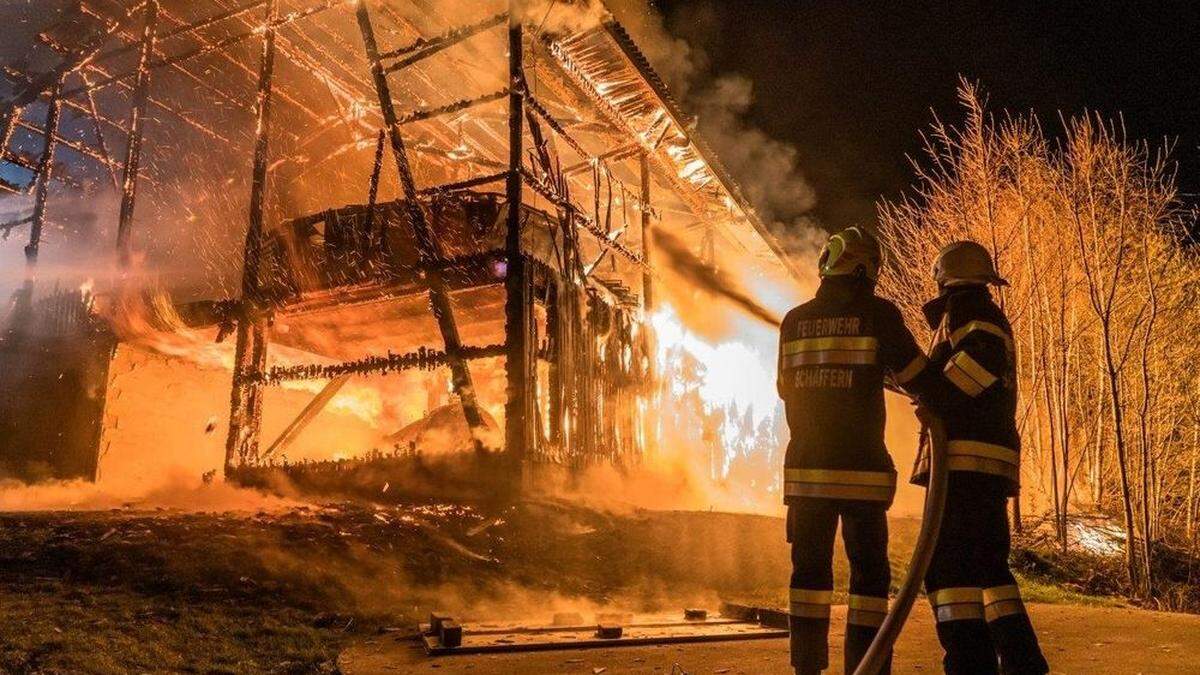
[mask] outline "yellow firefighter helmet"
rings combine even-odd
[[[877,279],[881,263],[881,251],[878,241],[862,227],[853,226],[831,236],[824,248],[819,259],[819,273],[821,277],[862,275],[872,280]]]
[[[940,288],[967,285],[981,285],[990,284],[1004,287],[1009,283],[998,274],[989,251],[984,246],[972,241],[958,241],[947,245],[939,253],[933,269],[934,276]]]

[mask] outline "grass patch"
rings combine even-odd
[[[1106,607],[1119,607],[1128,606],[1127,601],[1121,597],[1089,594],[1070,589],[1058,584],[1047,582],[1039,579],[1017,574],[1017,579],[1020,586],[1023,599],[1028,602]]]
[[[70,585],[53,579],[32,584],[0,584],[0,671],[12,672],[112,674],[134,672],[231,673],[314,673],[335,671],[334,660],[348,635],[337,630],[312,628],[309,615],[286,607],[263,608],[229,601],[195,602],[182,598],[147,596],[123,590]]]

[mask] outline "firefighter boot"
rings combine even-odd
[[[890,565],[887,557],[888,539],[886,504],[874,502],[847,502],[842,511],[843,536],[850,567],[850,591],[844,649],[844,667],[847,674],[853,673],[864,656],[887,615],[890,580]],[[890,673],[890,655],[879,673],[883,675]]]
[[[788,507],[788,539],[791,544],[792,570],[789,611],[791,642],[791,664],[799,673],[819,673],[828,667],[828,636],[833,583],[832,564],[834,539],[836,534],[838,515],[837,505],[830,500],[808,499]]]

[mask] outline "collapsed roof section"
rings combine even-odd
[[[48,68],[11,71],[0,159],[33,175],[21,182],[0,165],[1,188],[33,194],[33,213],[0,229],[29,226],[28,270],[37,263],[42,234],[78,234],[79,213],[103,211],[85,197],[76,211],[62,208],[68,196],[109,184],[120,201],[111,218],[123,273],[143,257],[147,270],[164,274],[177,301],[182,279],[216,288],[188,299],[219,297],[221,337],[236,329],[226,468],[258,461],[264,387],[289,379],[328,379],[327,388],[351,374],[446,366],[477,451],[492,449],[480,407],[487,390],[475,386],[469,362],[503,357],[504,376],[480,379],[503,395],[504,444],[515,468],[531,457],[570,459],[636,455],[651,443],[645,385],[654,381],[648,339],[640,324],[654,308],[655,232],[672,237],[664,254],[689,249],[705,264],[782,279],[790,272],[784,256],[732,181],[692,132],[661,81],[625,32],[610,19],[584,16],[566,29],[522,22],[518,0],[78,0],[78,10],[39,34],[40,45],[58,55]],[[298,339],[306,325],[337,344],[327,350],[314,338],[307,345],[346,362],[268,368],[268,347],[291,316]],[[418,340],[415,352],[395,355],[396,333]],[[309,267],[278,266],[273,250],[286,250]],[[358,342],[374,340],[383,351],[356,358]],[[429,309],[426,334],[413,325],[423,305]],[[359,310],[367,303],[392,303],[391,313]],[[579,5],[554,3],[565,13]]]
[[[83,0],[79,10],[40,33],[41,48],[56,51],[62,62],[40,73],[5,64],[14,112],[6,130],[2,189],[35,193],[53,93],[62,101],[56,125],[59,156],[50,162],[54,186],[74,189],[101,178],[117,188],[142,64],[150,71],[145,179],[148,199],[160,208],[139,206],[138,220],[163,219],[165,209],[182,207],[211,244],[235,250],[245,209],[239,188],[253,149],[255,92],[266,0],[160,0],[154,49],[145,63],[138,63],[146,1]],[[645,247],[636,228],[623,225],[640,210],[639,165],[644,154],[652,176],[653,212],[661,228],[700,249],[715,236],[723,259],[770,275],[791,273],[781,248],[712,153],[695,134],[655,71],[622,26],[609,19],[555,33],[526,30],[525,96],[528,112],[553,131],[524,141],[532,154],[548,146],[568,183],[567,197],[587,220],[595,258],[607,247],[638,260]],[[507,0],[370,1],[412,157],[413,173],[426,193],[446,186],[488,190],[502,183],[508,163],[505,104],[509,91],[506,63]],[[362,203],[382,122],[355,22],[355,0],[281,0],[272,23],[280,39],[272,145],[270,222],[278,223],[342,204]],[[528,201],[561,208],[564,195],[548,190],[534,157],[526,161]],[[397,180],[386,171],[378,186],[380,201],[402,196]],[[155,248],[151,233],[136,235],[145,248]]]

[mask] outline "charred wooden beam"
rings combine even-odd
[[[644,383],[640,395],[653,401],[657,391],[657,375],[656,360],[657,344],[654,326],[650,318],[656,307],[653,275],[644,268],[642,278],[642,307],[643,321],[641,337],[643,347],[647,356]],[[643,150],[639,157],[641,198],[642,200],[641,219],[642,255],[648,265],[652,265],[653,220],[650,206],[651,200],[651,170],[647,154]],[[653,415],[647,415],[645,409],[640,409],[640,428],[642,451],[651,448],[657,440],[656,435],[657,426]]]
[[[223,50],[257,36],[275,32],[282,27],[328,10],[339,5],[344,4],[345,0],[327,0],[316,5],[281,16],[276,15],[268,24],[250,29],[211,43],[206,43],[173,56],[152,60],[148,67],[152,70],[172,65],[214,52]],[[89,86],[72,88],[63,94],[67,97],[72,97],[87,91],[94,91],[121,82],[135,78],[138,71],[132,70],[109,76]]]
[[[441,106],[416,110],[399,117],[397,121],[398,125],[405,125],[416,122],[428,120],[506,98],[510,95],[508,89],[504,89],[471,99],[465,99]]]
[[[264,461],[276,453],[286,450],[303,431],[327,406],[350,378],[351,374],[344,374],[330,380],[322,389],[306,406],[259,458]]]
[[[417,192],[389,85],[383,67],[372,21],[365,0],[357,0],[357,18],[365,49],[371,68],[376,91],[390,141],[392,152],[406,200],[419,257],[425,269],[431,309],[442,336],[451,371],[452,386],[460,401],[477,450],[484,451],[483,432],[484,426],[470,372],[462,355],[463,346],[449,296],[441,272],[433,265],[440,257],[435,239],[417,197]]]
[[[560,194],[551,186],[539,179],[526,169],[522,168],[521,174],[524,179],[525,184],[557,207],[564,209],[569,208],[575,212],[575,217],[594,238],[603,246],[609,248],[634,263],[652,270],[642,256],[626,246],[615,240],[611,233],[607,233],[589,218],[585,216],[577,206],[566,197]]]
[[[188,34],[206,28],[222,21],[241,16],[267,4],[267,0],[253,0],[253,1],[188,24],[182,25],[168,31],[163,31],[158,39],[162,41]],[[137,42],[120,46],[100,53],[94,58],[92,62],[101,62],[139,49]]]
[[[245,256],[242,284],[243,299],[257,303],[262,258],[265,202],[269,161],[270,137],[274,95],[274,79],[276,52],[278,0],[269,0],[261,50],[259,82],[256,103],[256,127],[250,201],[249,224],[244,250]]]
[[[87,95],[89,116],[93,123],[93,132],[96,136],[98,146],[108,168],[114,191],[120,191],[120,183],[117,177],[117,170],[111,154],[103,127],[103,118],[100,113],[94,95],[90,93]],[[86,72],[82,70],[78,72],[86,85],[87,81]]]
[[[12,230],[32,222],[34,216],[30,215],[19,219],[3,223],[0,223],[0,238],[7,237]]]
[[[368,189],[368,197],[365,230],[368,236],[372,241],[377,242],[381,245],[386,245],[386,238],[384,230],[386,229],[386,220],[376,235],[374,224],[378,193],[383,164],[387,133],[385,129],[379,129],[372,169]]]
[[[550,284],[547,290],[546,311],[546,326],[548,337],[547,349],[548,371],[548,390],[549,440],[553,445],[562,447],[564,434],[563,422],[564,412],[564,393],[562,355],[563,332],[562,313],[559,297],[559,289],[557,284]]]
[[[128,268],[131,260],[131,234],[144,133],[145,115],[149,92],[151,73],[148,66],[155,47],[159,7],[159,0],[147,0],[138,69],[129,121],[129,132],[126,149],[121,190],[122,197],[120,206],[117,237],[118,263],[122,269]]]
[[[506,181],[507,216],[505,245],[506,261],[505,343],[506,359],[505,448],[519,475],[521,462],[535,451],[535,428],[536,376],[534,350],[536,343],[536,325],[533,319],[531,275],[522,249],[521,224],[523,141],[523,106],[525,99],[525,87],[523,67],[523,33],[521,23],[510,3],[508,35],[509,93],[508,127],[509,133],[509,174]]]
[[[41,237],[46,215],[49,183],[53,167],[53,161],[58,138],[58,128],[62,107],[61,91],[67,75],[63,72],[48,103],[47,114],[43,131],[44,144],[37,168],[34,190],[34,210],[32,216],[29,242],[25,248],[27,267],[31,268],[36,265],[40,248]]]
[[[510,173],[509,171],[496,173],[472,178],[461,181],[423,188],[418,193],[425,195],[448,194],[454,192],[462,191],[507,179]]]
[[[592,154],[582,147],[566,130],[542,104],[531,94],[526,91],[524,103],[534,112],[546,122],[576,153],[585,158],[594,158]]]
[[[226,446],[225,471],[227,476],[238,461],[243,464],[257,457],[262,409],[262,387],[259,377],[265,366],[267,345],[266,320],[257,314],[264,231],[264,206],[269,154],[269,143],[274,73],[278,0],[269,0],[264,27],[257,98],[256,132],[248,228],[244,248],[241,308],[237,329],[229,430]]]
[[[482,32],[508,22],[508,13],[500,13],[477,23],[452,29],[441,35],[426,39],[420,39],[409,45],[381,54],[380,58],[386,60],[396,58],[401,59],[385,68],[385,73],[391,73],[414,64]]]
[[[651,182],[649,161],[646,153],[642,152],[639,157],[641,201],[642,207],[640,211],[641,219],[642,257],[648,266],[652,266],[652,230],[653,224],[650,206],[651,198]],[[643,288],[642,297],[643,309],[647,315],[654,310],[653,278],[648,269],[643,269]]]
[[[9,107],[4,111],[3,125],[0,129],[0,159],[2,159],[8,154],[8,147],[11,141],[12,135],[17,125],[18,120],[24,109],[13,107]]]
[[[378,374],[383,375],[411,370],[431,371],[449,365],[451,358],[446,352],[423,347],[415,351],[402,354],[389,353],[381,356],[369,356],[357,360],[333,364],[304,364],[289,366],[277,366],[266,371],[259,378],[262,383],[272,385],[290,381],[331,379],[351,374]],[[505,346],[501,344],[482,346],[463,345],[459,351],[459,357],[466,360],[475,360],[505,356]]]
[[[239,464],[245,464],[257,458],[261,423],[263,387],[261,381],[261,373],[265,370],[267,345],[266,322],[260,317],[242,315],[238,320],[237,327],[234,368],[231,391],[231,412],[224,470],[226,477]]]

